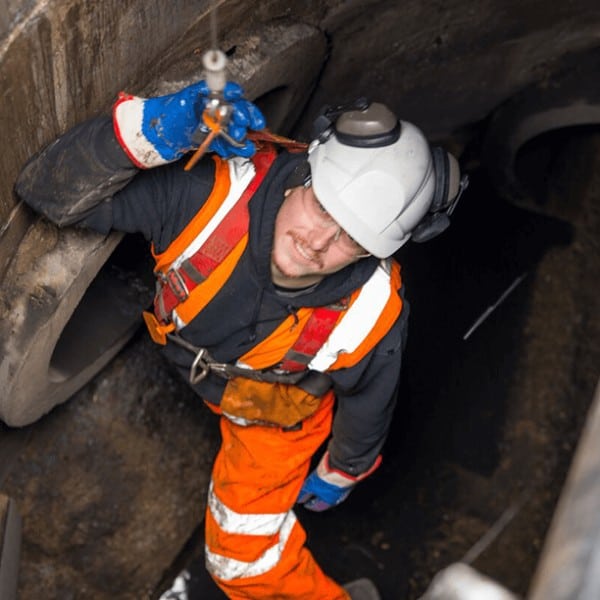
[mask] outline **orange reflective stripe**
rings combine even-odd
[[[280,363],[288,350],[292,348],[312,314],[313,308],[300,308],[295,316],[291,315],[276,328],[273,333],[240,358],[240,362],[245,364],[254,369],[264,369]],[[401,288],[400,266],[396,261],[392,261],[390,277],[390,294],[388,300],[375,325],[370,332],[355,350],[350,353],[341,353],[336,361],[326,370],[333,370],[353,366],[366,356],[388,332],[400,314],[402,307],[402,301],[396,290]],[[352,293],[346,311],[340,311],[340,318],[337,323],[341,322],[343,318],[360,294],[360,288]]]
[[[220,571],[229,567],[232,559],[219,553],[214,563],[210,559],[212,555],[207,543],[207,567],[214,580],[230,600],[247,600],[251,598],[271,599],[286,598],[329,600],[351,600],[347,592],[338,584],[326,575],[316,562],[311,553],[305,546],[306,533],[297,520],[283,546],[283,551],[278,563],[272,569],[245,576],[220,578]],[[237,540],[234,535],[232,546]],[[207,519],[206,528],[210,525]],[[249,562],[250,567],[255,566]]]
[[[159,270],[166,271],[174,260],[179,257],[195,238],[199,231],[203,229],[218,210],[229,191],[230,187],[230,181],[229,168],[227,162],[216,155],[212,157],[215,163],[215,183],[210,195],[206,202],[176,239],[175,239],[163,253],[159,254],[153,253],[156,263],[155,271]]]
[[[390,283],[390,294],[384,310],[382,310],[376,323],[369,333],[356,349],[351,353],[341,353],[338,358],[328,370],[335,370],[355,365],[367,355],[381,340],[388,332],[400,314],[402,309],[402,301],[397,291],[401,286],[400,266],[394,259],[391,264]]]
[[[186,324],[190,322],[215,296],[223,286],[233,271],[246,247],[248,240],[248,234],[245,234],[228,255],[223,262],[218,265],[207,279],[195,287],[185,301],[178,305],[175,311],[180,319]]]
[[[275,148],[269,147],[255,155],[251,161],[231,162],[217,161],[215,184],[208,200],[171,245],[161,256],[154,256],[158,261],[156,271],[159,279],[154,304],[154,312],[161,323],[174,322],[178,328],[182,328],[193,319],[218,292],[216,285],[223,285],[235,266],[233,259],[239,259],[247,243],[247,239],[240,243],[247,234],[249,226],[249,213],[248,204],[263,180],[276,156]],[[197,291],[192,295],[196,288],[210,278],[213,284],[202,286],[203,294]],[[211,279],[212,272],[222,266],[221,275]],[[211,228],[206,238],[201,238],[206,228]],[[221,208],[226,208],[226,215],[221,215]],[[195,246],[202,240],[200,247]],[[226,169],[225,176],[221,168]],[[223,178],[227,184],[223,186]]]

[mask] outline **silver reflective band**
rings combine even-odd
[[[208,505],[215,520],[223,531],[230,533],[252,535],[273,535],[279,532],[284,522],[291,511],[280,513],[248,514],[235,512],[220,501],[214,492],[214,486],[211,480],[208,497]]]
[[[322,372],[331,367],[341,354],[354,352],[360,345],[375,326],[391,295],[397,292],[390,287],[390,279],[391,259],[383,259],[371,277],[363,286],[358,296],[328,338],[308,365],[309,369]]]
[[[265,573],[272,569],[279,563],[285,546],[296,521],[293,511],[279,514],[248,514],[238,513],[225,506],[215,495],[211,484],[209,492],[209,508],[213,517],[221,529],[229,533],[251,535],[270,535],[279,534],[277,542],[263,553],[257,560],[250,562],[240,561],[211,551],[206,544],[205,549],[206,567],[212,575],[226,581],[260,575]]]

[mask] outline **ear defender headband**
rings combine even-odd
[[[401,131],[401,124],[394,114],[384,105],[376,103],[369,103],[366,98],[359,98],[353,102],[333,107],[324,107],[314,122],[311,138],[318,143],[323,143],[335,134],[337,140],[344,145],[361,148],[375,148],[387,146],[395,143],[399,139]],[[296,167],[286,181],[286,187],[290,188],[309,184],[311,176],[309,162],[303,162]]]
[[[366,98],[362,97],[350,103],[322,109],[313,124],[312,139],[322,144],[334,134],[340,143],[351,147],[368,148],[375,148],[387,146],[395,143],[400,138],[401,128],[399,120],[385,105],[378,103],[370,103]]]

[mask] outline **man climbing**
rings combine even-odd
[[[236,599],[379,599],[376,587],[365,578],[342,586],[324,574],[305,546],[305,534],[292,509],[297,502],[312,511],[323,511],[344,501],[356,484],[377,469],[395,405],[408,313],[397,262],[390,257],[410,238],[426,239],[444,229],[461,185],[458,164],[448,152],[430,146],[415,125],[399,120],[384,104],[366,103],[322,114],[318,131],[306,153],[249,140],[248,130],[264,130],[264,118],[236,84],[227,83],[222,96],[231,113],[223,134],[210,139],[211,154],[186,171],[183,155],[198,146],[197,130],[210,103],[210,89],[201,81],[174,94],[147,99],[121,94],[110,117],[97,117],[76,126],[28,162],[18,179],[15,191],[31,206],[61,226],[75,225],[100,231],[140,232],[149,240],[156,263],[157,288],[153,311],[144,314],[151,335],[210,408],[220,415],[222,443],[213,468],[206,513],[206,567],[228,597]],[[329,437],[327,449],[310,475],[311,458]]]

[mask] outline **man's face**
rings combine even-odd
[[[311,187],[297,187],[286,191],[286,197],[276,217],[274,240],[272,255],[272,277],[275,284],[285,287],[304,287],[316,283],[326,275],[333,273],[356,261],[360,258],[369,255],[349,236],[343,231],[319,203]]]

